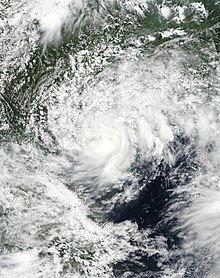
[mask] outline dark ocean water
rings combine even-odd
[[[188,0],[128,0],[110,1],[64,0],[2,0],[0,4],[0,44],[1,48],[0,105],[0,278],[75,278],[79,277],[166,278],[220,278],[220,83],[220,65],[219,61],[220,41],[220,2],[212,0],[194,1]]]

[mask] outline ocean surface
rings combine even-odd
[[[220,0],[0,0],[0,278],[214,278],[220,278]]]

